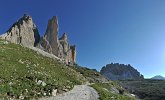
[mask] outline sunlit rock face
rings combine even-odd
[[[120,80],[135,79],[143,79],[143,75],[142,75],[135,69],[130,65],[129,64],[127,65],[115,63],[114,64],[112,63],[110,64],[108,64],[101,69],[100,73],[108,79],[111,80]]]
[[[38,31],[38,30],[32,19],[32,17],[26,14],[23,14],[25,15],[21,18],[15,23],[12,26],[5,34],[0,35],[0,38],[4,39],[11,42],[11,43],[20,44],[27,47],[36,47],[54,55],[61,59],[61,61],[62,61],[67,64],[72,64],[76,63],[76,46],[70,46],[69,41],[68,43],[68,38],[65,32],[60,39],[58,36],[58,19],[56,16],[52,17],[53,18],[49,20],[48,23],[46,31],[43,37],[41,39]]]
[[[76,63],[76,46],[75,45],[71,46],[70,45],[68,41],[66,33],[64,33],[62,37],[60,39],[60,43],[62,46],[63,50],[63,54],[62,58],[65,59],[65,62],[74,63]]]
[[[76,52],[75,49],[76,51],[76,47],[74,47],[74,49],[71,48],[69,43],[68,40],[66,33],[63,34],[61,38],[58,38],[58,20],[56,16],[53,17],[53,18],[48,21],[47,29],[45,35],[41,38],[40,42],[37,47],[41,48],[42,49],[47,52],[51,53],[62,59],[65,63],[69,64],[72,63],[70,64],[76,63],[76,53],[73,54],[73,52]]]
[[[35,24],[34,24],[31,16],[24,14],[24,16],[18,20],[18,21],[14,23],[10,29],[3,35],[0,37],[6,40],[16,44],[20,44],[26,46],[36,46],[40,39],[40,34],[39,36],[38,30]]]

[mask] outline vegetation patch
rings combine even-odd
[[[5,41],[1,40],[0,41],[0,99],[7,99],[12,98],[19,99],[23,99],[38,98],[44,96],[51,96],[53,91],[57,89],[57,94],[62,93],[68,91],[73,88],[74,85],[81,84],[85,82],[84,77],[71,68],[65,65],[58,62],[57,60],[48,58],[36,53],[36,52],[30,49],[23,47],[22,46],[10,43],[5,43]]]
[[[69,66],[78,72],[82,75],[91,83],[100,82],[100,83],[105,82],[109,81],[105,78],[98,72],[97,71],[96,69],[90,69],[86,67],[82,67],[76,64],[73,66]]]
[[[131,93],[136,94],[140,99],[149,100],[164,100],[165,98],[165,81],[161,80],[156,80],[146,79],[144,80],[127,80],[119,81],[120,84]]]
[[[98,83],[91,85],[91,86],[97,90],[99,94],[100,98],[100,100],[137,100],[133,97],[131,97],[131,95],[127,93],[124,89],[115,82],[110,81],[109,83]]]

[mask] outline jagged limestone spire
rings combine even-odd
[[[44,36],[44,37],[48,42],[51,48],[49,48],[53,50],[49,50],[50,52],[51,53],[52,53],[57,56],[58,56],[59,52],[58,53],[59,49],[59,45],[58,32],[58,20],[57,16],[53,16],[52,19],[49,19],[47,27],[46,32]]]
[[[61,40],[68,41],[66,33],[64,32],[61,38],[59,39]]]
[[[32,17],[30,15],[24,14],[23,17],[22,17],[16,22],[11,26],[5,34],[3,38],[11,42],[16,44],[20,44],[26,46],[36,46],[36,45],[39,41],[40,40],[40,36],[38,32],[38,30],[32,19]]]

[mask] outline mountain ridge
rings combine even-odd
[[[141,73],[139,72],[135,69],[129,64],[127,65],[116,63],[113,63],[109,64],[105,65],[107,66],[102,67],[101,71],[99,72],[108,79],[111,80],[120,80],[135,79],[144,79],[143,75],[139,74]]]
[[[70,64],[75,64],[76,62],[76,45],[70,46],[66,33],[65,32],[61,38],[58,37],[58,20],[57,16],[53,16],[52,18],[48,20],[48,23],[46,31],[43,37],[40,37],[37,26],[35,25],[31,16],[26,14],[24,14],[23,17],[22,17],[11,26],[4,34],[0,35],[0,38],[4,39],[11,42],[12,43],[19,44],[28,47],[36,47],[47,52],[56,56],[61,59],[63,63]]]

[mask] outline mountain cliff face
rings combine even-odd
[[[55,56],[60,56],[58,55],[59,53],[59,48],[60,50],[59,46],[58,33],[58,24],[57,19],[58,18],[54,17],[52,19],[48,21],[47,29],[45,34],[42,38],[40,44],[41,42],[41,46],[45,49],[44,50],[48,52],[57,55]]]
[[[26,46],[36,46],[36,45],[39,41],[40,40],[40,36],[38,32],[38,30],[35,24],[34,24],[31,16],[25,14],[22,18],[20,18],[17,22],[13,24],[11,28],[2,36],[2,38],[16,44],[20,44]]]
[[[142,75],[135,69],[130,65],[129,64],[127,65],[115,63],[114,64],[112,63],[110,64],[108,64],[101,69],[100,73],[108,79],[111,80],[119,80],[134,79],[143,79],[143,75]]]
[[[53,54],[59,58],[65,63],[68,64],[72,64],[76,63],[76,46],[70,46],[66,33],[65,32],[61,38],[58,37],[58,20],[56,16],[55,16],[51,19],[48,22],[47,28],[45,33],[43,37],[40,38],[40,36],[37,28],[33,21],[31,16],[25,14],[22,18],[21,18],[15,23],[12,26],[6,33],[0,36],[0,38],[1,38],[16,44],[20,44],[27,47],[36,47],[45,51],[49,53]]]
[[[39,45],[38,43],[38,48],[40,48],[47,52],[51,53],[62,59],[65,63],[69,64],[70,63],[76,63],[76,47],[74,46],[70,46],[66,33],[63,34],[61,38],[58,38],[58,20],[56,16],[53,17],[53,18],[48,21],[47,29],[45,34],[41,39]]]

